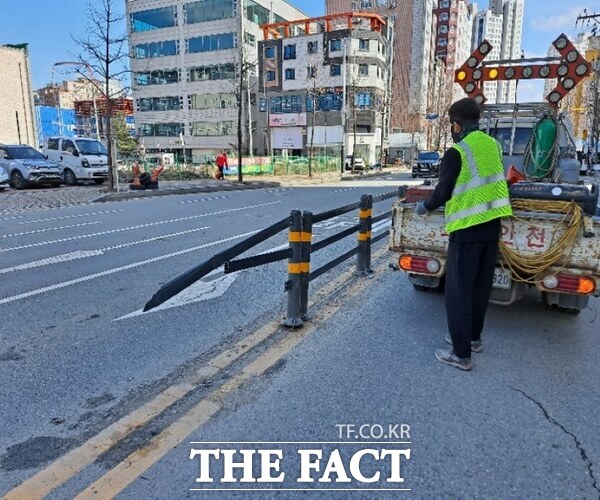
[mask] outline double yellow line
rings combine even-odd
[[[330,301],[322,298],[339,293],[340,298],[347,299],[360,293],[367,285],[367,280],[357,280],[352,268],[315,293],[315,297],[310,306],[320,305],[319,322],[310,324],[287,335],[243,368],[238,374],[200,401],[179,419],[170,425],[146,444],[131,454],[79,494],[77,499],[106,499],[113,498],[180,443],[195,430],[207,422],[222,408],[224,399],[251,379],[264,373],[304,339],[316,331],[317,327],[333,316],[342,306],[343,300]],[[257,330],[213,358],[196,372],[190,379],[167,388],[141,407],[120,419],[78,447],[72,450],[6,494],[5,499],[9,500],[42,498],[90,465],[102,455],[134,431],[141,428],[203,383],[280,331],[279,322],[272,322]],[[379,258],[385,253],[383,248],[374,257]]]

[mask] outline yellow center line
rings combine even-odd
[[[300,330],[295,330],[248,365],[238,374],[198,403],[178,420],[162,431],[145,445],[134,452],[78,495],[75,500],[95,499],[93,500],[111,499],[132,483],[143,473],[183,441],[193,432],[210,420],[222,407],[224,398],[237,389],[250,379],[262,374],[317,329],[318,324],[312,324]],[[319,324],[324,323],[342,307],[342,301],[336,301],[337,305],[327,305],[320,312]],[[349,287],[344,296],[344,300],[361,292],[367,282],[363,281],[357,286]],[[384,252],[379,251],[376,259]]]
[[[19,500],[33,498],[42,498],[88,466],[103,454],[134,431],[140,428],[198,387],[207,377],[211,377],[234,362],[259,344],[279,331],[280,325],[278,321],[273,321],[239,341],[235,345],[219,354],[202,366],[187,380],[169,387],[157,395],[151,400],[129,414],[118,420],[78,447],[70,451],[7,493],[4,498],[8,500]],[[312,307],[317,298],[331,293],[353,275],[353,270],[349,270],[325,286],[315,294],[315,298],[308,304]]]

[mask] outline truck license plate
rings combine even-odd
[[[495,268],[493,278],[493,287],[496,288],[506,289],[510,289],[512,280],[511,277],[511,272],[507,270],[500,268]]]

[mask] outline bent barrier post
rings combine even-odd
[[[375,196],[363,195],[360,202],[355,203],[316,214],[308,211],[302,212],[293,209],[289,216],[256,233],[233,246],[217,254],[172,280],[159,289],[145,305],[143,310],[148,311],[160,305],[222,265],[226,274],[288,259],[288,277],[284,288],[287,293],[286,318],[282,324],[289,327],[300,327],[307,318],[309,283],[357,254],[356,274],[363,276],[371,273],[371,246],[389,235],[389,229],[372,237],[372,225],[391,218],[391,210],[372,218],[373,204],[392,198],[398,194],[394,191]],[[358,223],[313,244],[312,240],[312,229],[313,225],[339,216],[359,208],[359,218]],[[310,269],[311,255],[355,233],[359,242],[351,249],[315,270]],[[286,229],[288,230],[288,248],[237,259],[240,255]]]

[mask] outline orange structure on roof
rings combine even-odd
[[[365,20],[369,22],[371,31],[380,32],[386,23],[380,15],[366,12],[348,12],[344,13],[334,14],[324,16],[293,21],[283,21],[270,24],[262,25],[263,35],[264,40],[283,38],[287,38],[291,36],[300,36],[340,30],[345,29],[352,30],[353,26]]]

